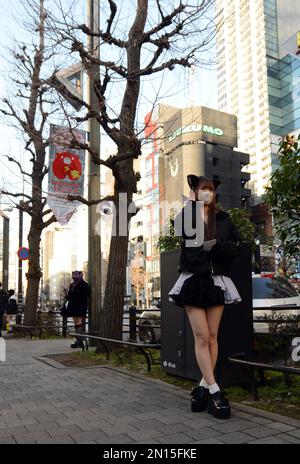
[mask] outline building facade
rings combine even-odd
[[[42,235],[42,267],[43,275],[41,285],[41,300],[43,308],[50,307],[54,304],[58,304],[64,300],[64,288],[68,289],[71,282],[72,262],[72,234],[71,229],[67,226],[64,227],[54,224]]]
[[[163,231],[168,220],[168,216],[177,209],[181,209],[185,199],[189,194],[189,187],[187,181],[187,174],[203,175],[220,180],[221,184],[217,191],[217,199],[224,209],[235,207],[248,207],[250,192],[248,188],[249,174],[242,169],[249,163],[249,156],[245,153],[236,150],[237,140],[237,117],[204,107],[178,108],[160,104],[155,108],[154,112],[145,116],[145,130],[143,148],[138,169],[141,175],[135,200],[141,210],[132,218],[130,232],[129,262],[135,263],[138,257],[144,265],[139,267],[139,274],[135,271],[135,281],[140,278],[141,268],[144,266],[144,300],[146,304],[160,297],[160,251],[158,247],[159,236]]]
[[[249,162],[249,155],[236,150],[237,142],[237,117],[205,107],[194,107],[181,109],[164,105],[159,105],[159,124],[161,128],[159,137],[161,141],[160,158],[160,202],[164,201],[170,204],[175,201],[182,202],[182,195],[189,196],[189,187],[187,183],[187,174],[203,175],[218,180],[222,183],[218,188],[216,198],[221,204],[224,209],[248,207],[250,192],[248,185],[250,174],[242,170]]]
[[[139,273],[143,272],[143,283],[141,291],[141,300],[145,305],[149,305],[153,299],[160,297],[160,267],[159,250],[157,246],[160,232],[160,211],[159,204],[160,200],[159,179],[159,144],[157,138],[157,121],[151,119],[150,114],[145,117],[145,130],[142,154],[139,159],[135,161],[134,169],[140,173],[141,177],[137,186],[138,193],[134,195],[134,200],[137,206],[142,209],[131,219],[128,270],[128,291],[133,290],[133,294],[136,293],[136,284],[130,289],[131,282],[138,280],[137,271],[134,266],[137,261],[142,263]]]
[[[278,164],[276,155],[279,137],[300,128],[298,111],[299,103],[299,63],[297,55],[297,43],[300,26],[299,0],[216,0],[217,34],[218,90],[218,99],[219,109],[237,115],[238,121],[238,148],[250,154],[250,162],[247,170],[251,175],[250,187],[253,195],[253,205],[260,203],[260,199],[272,173]]]

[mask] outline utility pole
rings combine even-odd
[[[23,262],[19,257],[18,264],[18,307],[20,310],[23,306]],[[20,249],[23,245],[23,211],[21,207],[20,207],[19,212],[19,247]],[[20,206],[21,206],[22,205],[22,201],[20,201]]]
[[[19,204],[20,208],[19,209],[19,247],[20,249],[23,245],[23,231],[24,223],[23,216],[24,218],[23,204],[25,199],[24,195],[25,187],[25,180],[23,175],[22,187],[23,197]],[[19,310],[23,310],[23,262],[24,261],[19,258],[18,265],[18,306]],[[22,166],[24,166],[24,150],[22,150]]]
[[[88,213],[89,217],[88,224],[89,243],[88,248],[88,278],[91,291],[90,298],[89,323],[89,332],[98,331],[101,311],[101,242],[100,234],[96,232],[96,225],[100,218],[100,214],[97,211],[97,205],[93,205],[88,207]],[[89,153],[88,166],[88,197],[89,201],[99,198],[100,194],[100,166],[94,163],[91,155]],[[94,84],[100,82],[100,69],[98,64],[92,63],[91,68],[93,77],[89,79],[89,103],[92,111],[99,113],[100,105],[95,91]],[[88,12],[88,25],[90,30],[94,33],[99,32],[100,14],[99,0],[87,0]],[[98,122],[95,118],[91,118],[89,124],[90,148],[100,156],[100,126]],[[99,58],[100,54],[99,49],[100,41],[99,37],[89,36],[89,41],[88,45],[89,51],[95,58]]]
[[[9,234],[10,220],[8,216],[3,213],[6,211],[11,211],[10,208],[2,210],[0,206],[0,227],[1,231],[2,239],[0,243],[0,254],[2,254],[2,265],[0,271],[2,275],[1,281],[3,286],[3,290],[6,292],[8,291],[9,279]],[[0,329],[1,331],[1,326]]]

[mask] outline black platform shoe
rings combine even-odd
[[[194,412],[201,412],[205,411],[208,405],[208,399],[209,393],[208,389],[205,388],[201,386],[198,386],[193,389],[191,393],[192,397],[191,402],[191,411]]]
[[[84,344],[82,340],[75,339],[77,340],[72,344],[71,343],[71,348],[80,348],[84,350]]]
[[[231,410],[228,400],[225,393],[226,392],[218,391],[216,393],[208,395],[208,412],[214,416],[215,417],[221,419],[228,419],[230,418]]]

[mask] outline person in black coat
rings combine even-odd
[[[88,308],[89,287],[87,282],[83,278],[83,271],[74,271],[72,274],[73,281],[66,295],[66,313],[68,317],[73,317],[75,329],[76,333],[80,334],[84,333],[85,329],[85,323],[86,315]],[[84,348],[84,344],[82,338],[78,337],[75,342],[70,346],[73,348]]]
[[[215,380],[214,371],[218,355],[218,345],[217,340],[219,326],[225,304],[235,303],[241,301],[238,291],[229,276],[230,266],[239,252],[239,234],[228,213],[218,208],[215,199],[215,191],[219,183],[202,176],[188,175],[188,182],[191,189],[190,196],[183,209],[176,217],[174,221],[175,232],[182,237],[182,245],[179,269],[180,275],[169,294],[169,300],[176,305],[185,309],[194,335],[196,357],[202,376],[201,382],[192,392],[191,408],[193,412],[199,412],[207,410],[218,418],[225,419],[230,417],[230,406],[224,392],[221,391]]]
[[[0,337],[2,336],[2,332],[1,334],[3,322],[3,318],[8,306],[8,298],[6,293],[2,288],[2,284],[0,281]]]
[[[16,318],[16,316],[18,313],[18,307],[17,300],[15,295],[15,291],[13,289],[9,289],[11,290],[8,290],[8,305],[6,311],[6,321],[7,333],[12,333],[12,327],[15,322]]]

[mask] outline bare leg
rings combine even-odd
[[[211,385],[215,383],[215,381],[209,348],[209,329],[207,321],[205,309],[202,309],[189,306],[185,306],[194,336],[195,344],[195,353],[198,365],[200,369],[203,376],[208,384]]]
[[[209,330],[209,348],[211,360],[212,365],[213,369],[215,368],[218,356],[218,339],[217,341],[219,327],[224,308],[224,305],[211,307],[206,309],[206,314],[207,322]]]
[[[85,331],[85,318],[84,318],[76,316],[73,317],[75,330],[76,334],[80,335],[84,333]],[[75,336],[76,340],[76,342],[70,346],[73,348],[82,347],[83,347],[83,338],[79,336]]]
[[[75,316],[73,317],[74,323],[74,325],[77,326],[82,324],[82,318],[80,317]]]

